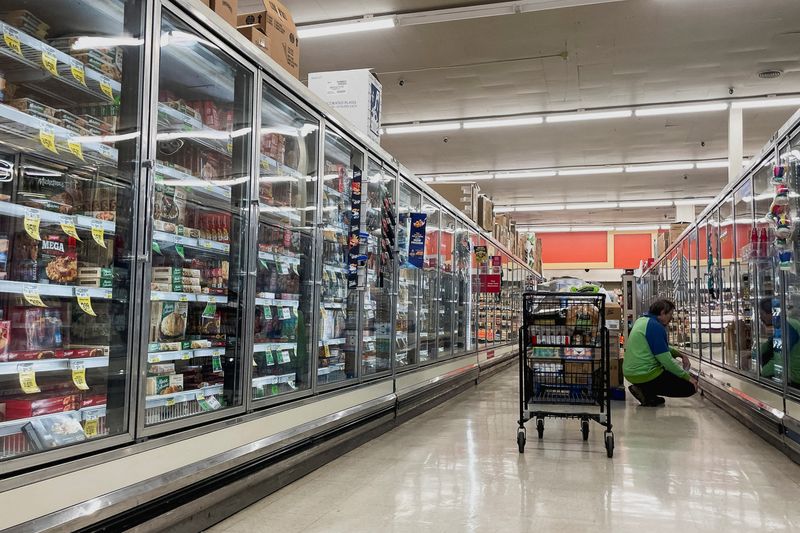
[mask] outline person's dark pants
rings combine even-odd
[[[693,396],[696,392],[695,386],[689,381],[679,377],[668,371],[665,371],[654,379],[650,381],[636,385],[642,392],[649,402],[658,396],[682,398]]]

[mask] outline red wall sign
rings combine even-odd
[[[489,274],[482,274],[480,277],[480,287],[482,293],[500,293],[501,283],[501,275]]]

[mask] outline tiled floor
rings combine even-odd
[[[496,377],[346,455],[212,528],[213,533],[278,532],[495,532],[624,533],[770,531],[800,531],[800,468],[716,407],[703,399],[671,400],[663,408],[640,408],[630,401],[615,410],[616,453],[614,459],[606,459],[601,427],[593,423],[589,443],[582,442],[577,421],[546,421],[544,439],[538,442],[534,425],[529,427],[526,454],[518,454],[516,443],[517,377],[512,369]]]

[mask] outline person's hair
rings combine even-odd
[[[650,305],[649,314],[655,316],[659,316],[663,313],[669,313],[675,309],[675,305],[672,301],[665,299],[658,299]]]
[[[773,309],[772,302],[772,298],[764,298],[760,300],[759,305],[760,310],[767,314],[772,315]]]

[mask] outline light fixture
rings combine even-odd
[[[537,212],[554,211],[558,211],[565,210],[565,204],[540,204],[536,205],[518,206],[516,208],[516,212]]]
[[[617,231],[657,231],[663,228],[659,225],[624,225],[622,226],[616,226],[615,229]]]
[[[637,165],[625,166],[625,172],[632,173],[667,171],[689,170],[695,167],[694,163],[667,163],[663,164],[655,164]]]
[[[655,107],[637,109],[635,113],[637,117],[658,116],[676,114],[681,114],[698,113],[720,111],[728,110],[728,103],[704,103],[702,104],[691,104],[671,106]]]
[[[736,109],[752,109],[778,107],[800,107],[800,98],[784,98],[774,97],[765,99],[737,101],[732,103],[732,107]]]
[[[577,232],[602,232],[613,231],[615,230],[614,226],[572,226],[570,231]]]
[[[498,214],[506,213],[515,212],[517,208],[512,206],[502,206],[500,207],[494,207],[494,213],[500,213]]]
[[[642,201],[627,201],[619,202],[619,208],[633,208],[656,207],[670,207],[674,204],[672,200],[646,200]]]
[[[674,206],[686,206],[707,205],[712,202],[715,198],[692,198],[690,199],[682,199],[674,200]]]
[[[505,179],[528,178],[536,178],[553,177],[557,175],[557,172],[553,170],[554,171],[532,171],[510,172],[497,173],[495,176],[496,179]]]
[[[583,112],[559,114],[550,115],[545,118],[548,123],[559,123],[581,121],[595,120],[632,117],[633,112],[630,110],[617,110],[613,111],[589,112]]]
[[[471,121],[465,120],[463,124],[463,129],[477,129],[486,128],[507,127],[542,124],[544,121],[543,117],[527,117],[498,119],[476,120]]]
[[[724,168],[728,168],[729,164],[730,163],[726,160],[722,161],[707,161],[697,162],[695,166],[698,169],[709,169]]]
[[[397,20],[395,16],[388,16],[384,17],[366,17],[361,19],[338,22],[318,24],[297,27],[297,37],[303,39],[360,32],[394,28],[397,24]]]
[[[618,207],[618,203],[614,202],[596,202],[594,203],[577,203],[567,204],[566,207],[567,210],[581,210],[604,209],[615,209]]]
[[[612,174],[621,173],[624,171],[623,167],[584,167],[586,168],[581,168],[565,170],[558,170],[558,176],[568,176],[591,175]]]
[[[470,182],[480,180],[484,180],[493,179],[494,175],[485,173],[483,174],[471,174],[448,176],[440,176],[435,179],[433,183],[460,182]]]
[[[386,134],[394,134],[417,133],[434,132],[460,130],[462,126],[460,122],[444,122],[446,123],[426,124],[414,124],[408,125],[388,126],[384,129]]]
[[[521,226],[527,231],[538,233],[549,233],[570,232],[571,229],[570,226]]]

